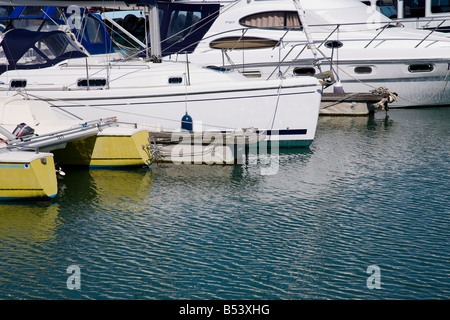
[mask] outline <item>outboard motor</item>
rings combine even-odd
[[[20,123],[20,124],[16,126],[12,133],[16,138],[24,137],[26,136],[33,135],[35,131],[35,130],[26,124],[24,123]]]

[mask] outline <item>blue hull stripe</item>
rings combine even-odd
[[[286,129],[282,130],[267,130],[266,133],[268,135],[272,135],[272,131],[276,135],[278,131],[278,135],[306,135],[307,133],[307,129]],[[257,131],[257,133],[260,133],[265,131]]]
[[[261,130],[257,130],[256,133],[258,134],[262,133],[266,133],[268,135],[272,135],[272,133],[273,131],[273,134],[277,134],[278,131],[278,135],[306,135],[307,133],[307,129],[283,129],[281,130],[265,130],[267,131]],[[221,131],[221,133],[227,133],[227,131]]]

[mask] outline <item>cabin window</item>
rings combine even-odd
[[[204,67],[205,68],[216,71],[221,72],[227,72],[231,71],[231,69],[223,67],[222,67],[211,65]]]
[[[450,0],[432,0],[431,5],[431,12],[434,13],[439,13],[450,12]]]
[[[359,66],[354,68],[354,72],[357,74],[371,74],[372,72],[372,67],[368,66]]]
[[[2,46],[0,46],[0,65],[8,65],[8,60],[6,56]]]
[[[404,0],[404,18],[406,18],[425,17],[425,0]]]
[[[5,5],[0,7],[0,16],[1,18],[5,18],[9,17],[14,10],[14,8],[13,6],[9,6]]]
[[[169,23],[168,31],[167,36],[165,41],[170,44],[181,40],[187,35],[189,34],[191,30],[194,26],[201,18],[201,12],[197,11],[185,11],[177,10],[172,12]]]
[[[96,79],[89,79],[89,81],[86,79],[79,79],[77,83],[78,87],[105,87],[107,83],[106,79],[102,78],[98,78]]]
[[[311,76],[315,75],[316,71],[314,68],[310,67],[296,67],[298,68],[294,68],[294,75],[299,76]]]
[[[397,18],[398,14],[397,9],[397,0],[377,0],[376,3],[377,9],[384,15],[392,19],[393,19]],[[371,1],[361,1],[364,3],[369,6],[371,6]]]
[[[169,84],[181,84],[183,81],[182,77],[170,77],[168,80]]]
[[[100,22],[95,19],[91,17],[85,17],[84,20],[86,24],[85,27],[86,32],[90,43],[100,44],[104,43],[104,39],[101,30]],[[86,38],[86,34],[84,34],[83,38]]]
[[[330,48],[340,48],[344,45],[343,44],[341,41],[333,40],[331,41],[329,41],[325,42],[325,47]]]
[[[46,63],[46,59],[33,48],[31,48],[17,61],[16,65],[28,65],[41,64]]]
[[[267,39],[255,37],[225,37],[223,38],[217,39],[211,42],[210,45],[211,48],[220,49],[252,49],[271,48],[276,47],[279,43],[278,41]]]
[[[241,72],[245,77],[252,78],[260,78],[262,75],[261,71],[257,70],[245,70]]]
[[[409,72],[415,73],[416,72],[430,72],[434,70],[434,66],[431,64],[413,64],[415,65],[410,65],[408,68]]]
[[[14,80],[11,80],[10,84],[10,88],[13,89],[21,88],[25,88],[27,84],[27,80],[23,79],[18,79]]]
[[[43,64],[47,63],[47,60],[51,60],[56,58],[67,52],[75,51],[79,50],[75,46],[71,44],[65,35],[59,34],[53,34],[42,39],[36,42],[33,48],[31,48],[17,61],[16,65],[26,65]]]
[[[40,17],[42,16],[43,8],[42,6],[26,6],[20,16],[23,17]]]
[[[266,12],[254,14],[245,17],[240,19],[239,23],[244,26],[249,27],[259,28],[276,29],[301,29],[301,24],[297,12],[293,11],[274,11],[270,12]]]
[[[36,44],[36,47],[49,57],[56,57],[68,52],[78,50],[71,44],[66,36],[59,34],[54,34],[44,38]],[[41,48],[42,45],[42,50]]]
[[[57,11],[56,9],[52,15],[52,19],[54,20],[58,20],[63,21],[65,20],[65,16],[62,12],[63,9],[62,8],[58,8]]]

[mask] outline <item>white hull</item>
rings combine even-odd
[[[281,130],[281,136],[274,134],[271,139],[280,140],[280,145],[307,146],[313,141],[321,96],[319,86],[302,86],[294,85],[282,88],[274,87],[262,89],[258,88],[241,89],[246,83],[242,83],[232,90],[216,88],[217,91],[204,92],[200,91],[192,92],[192,88],[188,87],[187,96],[182,93],[168,94],[152,93],[159,90],[147,90],[143,95],[141,90],[120,90],[77,92],[44,92],[47,99],[56,107],[80,118],[87,120],[112,116],[117,116],[120,121],[126,122],[149,123],[158,123],[163,130],[176,131],[180,130],[181,120],[186,112],[191,116],[194,122],[194,131],[223,131],[238,130],[244,128],[255,128],[261,130]]]
[[[185,64],[176,63],[148,64],[143,63],[136,67],[136,61],[128,64],[121,64],[107,70],[100,65],[97,69],[91,64],[90,73],[98,78],[109,73],[109,86],[101,89],[70,87],[68,83],[76,83],[83,74],[84,66],[78,67],[57,66],[38,70],[20,70],[20,75],[27,78],[28,83],[26,93],[29,98],[50,102],[62,118],[75,117],[85,120],[91,120],[116,116],[120,122],[148,123],[157,124],[165,131],[180,131],[181,119],[187,112],[192,118],[195,131],[231,131],[246,128],[254,128],[261,131],[268,131],[267,140],[278,141],[280,146],[309,146],[315,135],[320,105],[322,87],[316,79],[311,77],[266,80],[260,79],[247,79],[240,74],[218,72],[202,68],[189,67],[189,84],[185,85],[186,77]],[[168,85],[168,78],[178,78],[181,83]],[[4,90],[1,94],[5,96],[17,94],[15,91]]]
[[[450,105],[450,73],[448,67],[450,63],[450,57],[448,60],[440,59],[428,59],[424,64],[430,64],[434,67],[431,72],[410,73],[409,66],[416,64],[420,64],[419,59],[415,61],[407,60],[389,61],[372,61],[342,60],[333,66],[335,76],[346,93],[367,93],[380,88],[386,88],[391,92],[397,94],[398,100],[389,105],[394,108],[403,107]],[[311,60],[290,62],[288,66],[284,65],[278,68],[276,63],[257,63],[258,60],[264,61],[261,56],[265,54],[261,52],[259,56],[253,52],[253,58],[247,57],[252,63],[229,65],[224,66],[229,68],[247,72],[259,72],[262,78],[276,75],[279,70],[288,77],[293,76],[293,70],[300,68],[311,69]],[[372,74],[356,74],[355,69],[359,67],[368,67],[372,70]],[[330,69],[329,64],[325,62],[321,64],[321,68],[314,67],[316,74]],[[208,54],[192,55],[188,58],[192,60],[207,60]],[[323,91],[332,93],[336,86],[332,85]],[[237,55],[242,57],[242,53],[236,53],[236,57],[230,53],[233,61],[237,61]],[[218,59],[211,56],[211,62]]]

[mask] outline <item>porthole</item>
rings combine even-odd
[[[182,77],[170,77],[168,81],[170,85],[171,84],[178,84],[182,83]]]
[[[98,78],[100,79],[89,79],[89,83],[87,79],[82,79],[78,80],[77,86],[80,87],[102,87],[106,86],[106,82],[107,83],[106,79]]]
[[[296,67],[298,68],[294,68],[294,75],[299,76],[311,76],[315,75],[316,71],[314,68],[310,67]]]
[[[14,89],[21,88],[25,88],[27,84],[27,80],[21,79],[17,79],[19,80],[11,80],[10,84],[10,88]]]
[[[368,66],[359,66],[354,68],[354,72],[357,74],[368,74],[372,73],[372,68]]]
[[[434,70],[434,66],[431,64],[413,64],[415,65],[410,65],[408,68],[409,72],[413,72],[411,73],[418,72],[430,72]]]
[[[211,65],[204,67],[205,68],[220,72],[227,72],[231,71],[231,69],[223,67],[222,67]]]
[[[328,41],[324,43],[325,47],[330,48],[340,48],[344,45],[343,44],[341,41],[333,40],[332,41]]]

